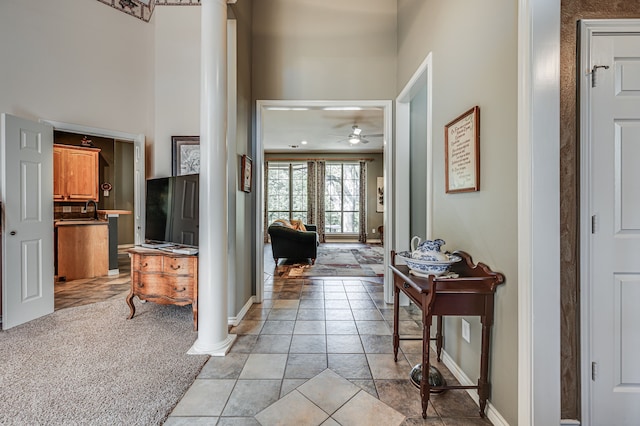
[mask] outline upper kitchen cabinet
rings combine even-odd
[[[54,144],[54,201],[82,201],[93,200],[98,201],[99,170],[98,170],[100,149],[94,148],[88,148]]]

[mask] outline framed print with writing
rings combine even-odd
[[[251,158],[246,155],[242,155],[241,164],[241,191],[247,192],[251,192],[252,180],[252,162]]]
[[[480,112],[479,107],[475,106],[445,125],[445,153],[446,193],[471,192],[480,190]]]
[[[199,173],[200,169],[200,153],[199,136],[172,136],[172,175],[174,176]]]

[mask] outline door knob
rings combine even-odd
[[[11,230],[10,235],[14,236],[18,233],[16,231],[12,231]]]

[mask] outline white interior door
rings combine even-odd
[[[3,212],[2,235],[2,328],[7,329],[45,315],[54,311],[53,196],[53,128],[49,125],[34,122],[6,114],[2,114],[2,137],[0,165],[1,170],[0,179]]]
[[[637,33],[618,33],[604,32],[591,34],[590,63],[586,66],[593,71],[585,82],[588,86],[590,101],[588,154],[590,158],[590,169],[588,177],[591,223],[591,235],[585,235],[589,245],[587,264],[589,295],[590,360],[592,372],[588,382],[590,396],[586,410],[591,425],[640,425],[640,158],[640,26]]]

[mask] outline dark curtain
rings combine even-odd
[[[316,173],[316,165],[315,161],[308,161],[307,166],[307,224],[316,224],[316,203],[317,205],[316,196],[317,192]]]
[[[325,199],[324,195],[325,191],[325,161],[317,161],[317,192],[316,190],[317,198],[317,230],[320,242],[323,243],[326,241],[325,236]]]
[[[263,228],[263,239],[265,244],[269,241],[268,228],[269,224],[267,223],[268,213],[268,203],[269,195],[268,191],[269,175],[269,162],[265,160],[264,165],[264,205]]]
[[[359,242],[363,243],[367,242],[367,182],[367,165],[366,161],[360,161],[359,201]]]

